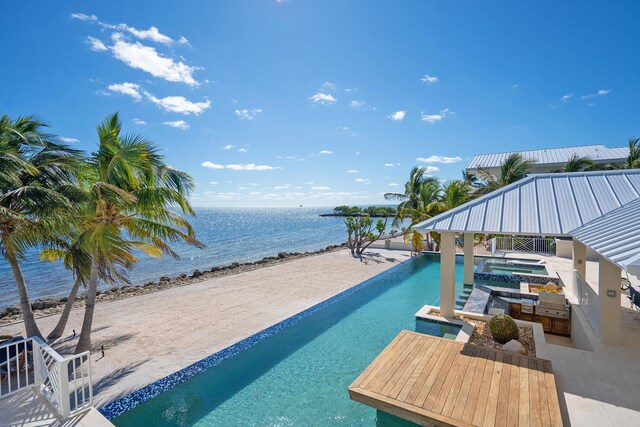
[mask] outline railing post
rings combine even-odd
[[[38,342],[32,339],[31,341],[32,343],[33,355],[32,359],[34,374],[34,386],[39,389],[44,379],[41,376],[42,368],[41,364],[43,359],[40,357],[42,350]]]
[[[61,416],[65,419],[69,417],[70,413],[70,406],[69,383],[69,379],[68,366],[69,360],[64,360],[66,361],[56,363],[58,370],[60,384],[59,385],[59,394],[58,399],[60,407]]]

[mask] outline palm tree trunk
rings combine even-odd
[[[11,267],[16,283],[19,295],[21,308],[27,337],[31,337],[36,336],[42,338],[42,335],[36,323],[35,317],[32,310],[30,300],[28,294],[26,283],[16,256],[13,251],[5,249],[5,256]]]
[[[67,322],[78,292],[80,286],[82,282],[81,278],[77,278],[70,293],[61,316],[57,324],[50,334],[47,337],[48,340],[51,340],[59,338],[63,335]]]
[[[91,334],[93,318],[95,306],[98,278],[98,264],[94,256],[91,263],[91,267],[89,285],[87,291],[87,297],[85,307],[85,313],[79,339],[75,350],[75,354],[91,350]]]

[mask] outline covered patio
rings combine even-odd
[[[414,228],[424,233],[436,232],[441,234],[440,308],[443,317],[453,318],[455,313],[455,239],[458,234],[464,236],[464,284],[474,284],[473,234],[490,234],[518,236],[572,237],[573,251],[572,255],[573,277],[564,283],[567,292],[578,304],[573,307],[583,311],[599,340],[603,343],[616,345],[620,343],[621,333],[620,281],[623,269],[632,274],[638,274],[640,261],[640,241],[637,237],[640,224],[640,170],[541,174],[533,175],[418,224]],[[587,246],[599,255],[598,264],[597,293],[586,285],[586,250]]]

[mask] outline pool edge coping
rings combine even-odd
[[[216,366],[228,359],[248,349],[317,312],[370,285],[373,280],[385,276],[415,258],[410,257],[387,269],[308,308],[228,346],[185,367],[126,395],[106,404],[97,410],[110,421],[155,397],[187,381],[196,375]]]

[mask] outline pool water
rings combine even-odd
[[[483,269],[482,273],[507,274],[518,273],[547,275],[547,272],[545,266],[535,266],[527,267],[504,265],[495,265],[489,264]]]
[[[415,331],[421,333],[439,337],[448,339],[455,340],[462,327],[459,325],[448,323],[434,321],[423,319],[416,319]]]
[[[382,426],[397,425],[392,417],[349,399],[347,388],[356,378],[402,329],[413,330],[415,325],[415,314],[424,304],[439,305],[439,262],[438,255],[424,255],[405,262],[373,278],[369,285],[334,303],[216,366],[167,391],[112,420],[116,426],[295,426]],[[456,264],[456,292],[462,291],[462,264]]]

